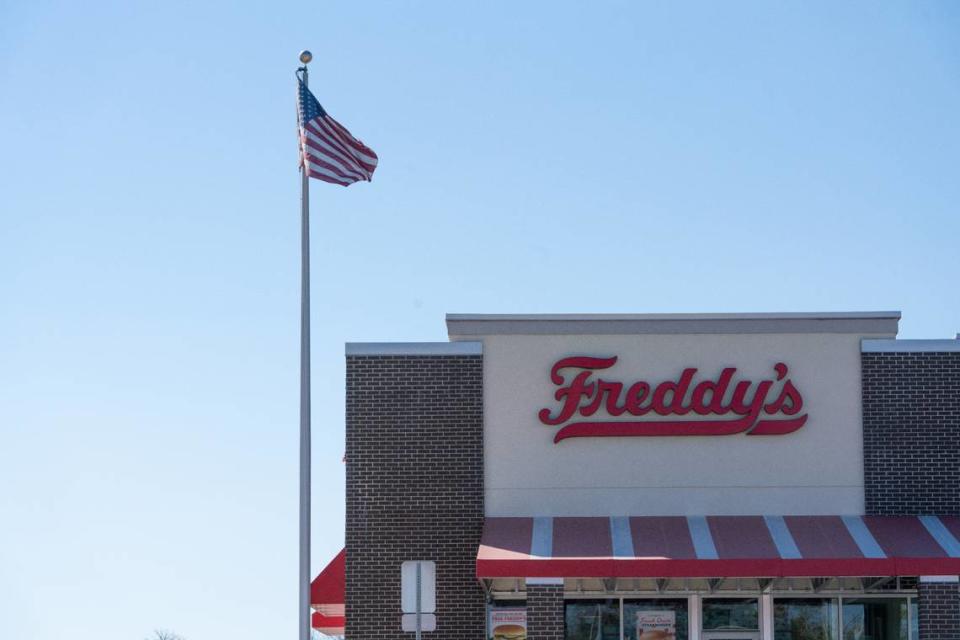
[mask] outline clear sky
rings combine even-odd
[[[314,182],[314,570],[340,550],[343,536],[343,342],[445,340],[445,312],[623,312],[903,310],[902,338],[947,338],[960,331],[960,13],[957,2],[878,3],[402,2],[76,2],[0,0],[0,616],[3,638],[139,640],[158,627],[174,629],[189,640],[293,638],[296,624],[299,185],[294,110],[296,53],[313,49],[311,84],[322,105],[381,156],[374,182],[345,188]]]

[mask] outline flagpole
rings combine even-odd
[[[299,640],[310,640],[311,625],[310,576],[311,440],[310,353],[310,267],[309,244],[309,185],[306,165],[301,161],[301,234],[300,351],[300,446],[299,501]],[[303,83],[306,88],[308,82],[307,64],[313,59],[309,51],[302,51],[300,57]]]

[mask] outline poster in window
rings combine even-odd
[[[636,628],[637,630],[637,640],[675,640],[676,634],[676,612],[672,611],[638,611]]]
[[[490,625],[491,635],[493,640],[526,640],[526,608],[516,608],[514,609],[492,609],[490,612]]]

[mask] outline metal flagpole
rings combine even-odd
[[[300,429],[299,520],[299,640],[310,640],[311,625],[310,594],[310,527],[311,485],[311,419],[310,386],[310,268],[309,245],[309,182],[305,161],[301,161],[301,302],[300,329]],[[306,88],[308,82],[307,64],[313,59],[309,51],[302,51],[300,57],[303,83]]]

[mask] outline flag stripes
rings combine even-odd
[[[360,181],[370,181],[378,163],[378,157],[374,151],[352,136],[348,130],[330,116],[326,112],[301,80],[299,84],[299,96],[298,107],[300,131],[301,163],[309,177],[344,186]]]

